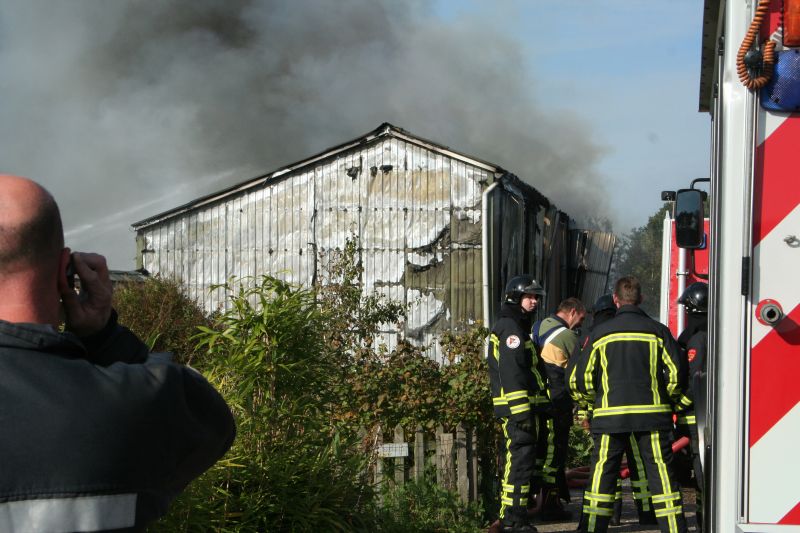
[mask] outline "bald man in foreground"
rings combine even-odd
[[[195,370],[150,356],[146,345],[118,323],[111,307],[112,288],[105,258],[95,254],[73,253],[65,247],[59,210],[52,196],[35,182],[19,177],[0,174],[0,433],[0,532],[139,531],[166,512],[169,504],[189,482],[214,464],[230,448],[236,431],[231,413],[221,396]],[[80,296],[69,287],[65,273],[72,257],[81,288]],[[66,332],[58,332],[63,319]]]

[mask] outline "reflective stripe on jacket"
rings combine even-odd
[[[686,361],[670,332],[665,326],[650,318],[637,306],[623,305],[614,318],[596,327],[586,339],[576,365],[570,370],[569,385],[573,394],[581,397],[593,407],[592,432],[597,433],[610,433],[636,431],[672,430],[672,414],[677,405],[686,405],[689,400],[684,395],[687,377]]]

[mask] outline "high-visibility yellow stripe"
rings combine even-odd
[[[679,373],[677,367],[672,360],[665,347],[661,346],[661,357],[668,370],[668,374],[667,391],[670,397],[673,398],[678,394],[678,384]]]
[[[538,363],[538,359],[537,352],[532,340],[527,340],[525,343],[525,348],[531,351],[532,355],[532,362],[531,371],[535,378],[538,385],[538,390],[545,390],[546,388],[544,380],[538,371],[537,367]]]
[[[671,492],[673,493],[662,494],[656,495],[652,498],[654,503],[658,503],[669,502],[673,501],[680,500],[681,496],[679,492]]]
[[[681,395],[679,399],[679,403],[684,406],[689,408],[692,404],[692,400],[686,396],[685,395]]]
[[[658,370],[657,357],[657,349],[655,343],[651,342],[649,344],[649,364],[650,382],[653,400],[653,404],[657,405],[661,403],[660,395],[658,386],[659,382],[657,370]]]
[[[623,406],[600,408],[595,408],[593,415],[594,417],[605,416],[610,416],[628,414],[641,414],[664,413],[671,413],[672,409],[670,405],[628,405]]]
[[[578,401],[579,397],[577,394],[578,393],[577,386],[577,363],[572,369],[568,381],[569,393],[573,400]]]
[[[600,516],[609,517],[613,516],[613,509],[604,508],[600,507],[584,507],[584,513],[591,515],[593,517]],[[594,530],[591,527],[589,530],[590,531]]]
[[[499,363],[499,338],[495,335],[497,334],[492,333],[490,337],[490,341],[493,345],[492,354],[498,363]]]
[[[508,485],[509,475],[510,477],[511,461],[511,451],[510,453],[511,440],[507,430],[508,419],[504,419],[502,425],[503,433],[506,438],[506,455],[502,483],[504,485]],[[506,501],[506,497],[501,497],[501,504],[499,512],[499,515],[501,519],[505,517],[505,511],[507,506],[513,506],[513,501]]]
[[[517,488],[513,485],[507,484],[503,484],[502,489],[504,493],[514,493]],[[519,485],[520,494],[528,494],[530,491],[530,484],[526,485]]]
[[[658,509],[655,510],[655,517],[661,517],[673,515],[678,515],[682,513],[682,507],[672,507],[674,508]]]
[[[632,433],[629,437],[631,446],[631,449],[638,479],[631,479],[632,490],[634,498],[641,501],[642,511],[649,511],[651,508],[651,494],[649,490],[646,473],[638,443],[634,435]]]
[[[512,400],[516,399],[527,398],[528,394],[527,390],[519,390],[514,392],[506,393],[504,395],[507,400]]]
[[[513,414],[517,414],[530,411],[530,407],[531,408],[529,403],[524,403],[526,404],[521,404],[513,406],[510,407],[510,413]]]
[[[598,453],[598,458],[594,468],[590,492],[597,494],[603,494],[599,492],[601,476],[604,466],[608,458],[608,450],[610,439],[609,434],[602,434],[601,436],[600,447]]]
[[[555,473],[557,469],[554,464],[554,455],[555,449],[554,436],[554,424],[553,419],[547,419],[545,425],[547,433],[546,440],[547,445],[545,455],[542,461],[542,477],[545,482],[555,483]]]
[[[696,426],[696,415],[688,415],[684,416],[679,416],[677,419],[677,423],[680,424],[685,424],[690,425],[695,424]]]
[[[606,494],[593,492],[589,491],[584,491],[584,498],[588,500],[593,504],[597,502],[602,502],[613,503],[615,500],[615,496],[610,494]]]
[[[615,342],[631,341],[650,342],[655,342],[663,345],[663,341],[654,334],[648,333],[642,333],[623,332],[606,335],[594,343],[595,347]]]
[[[600,349],[601,371],[602,376],[603,394],[601,402],[601,408],[608,407],[608,396],[609,392],[608,375],[608,361],[606,351],[606,345],[604,344]]]
[[[595,389],[593,377],[594,369],[597,358],[597,349],[595,348],[590,352],[584,374],[584,382],[585,396],[590,403],[594,401]]]

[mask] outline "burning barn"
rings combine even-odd
[[[343,247],[349,238],[358,237],[364,291],[377,291],[408,306],[404,335],[431,346],[431,355],[439,354],[435,340],[441,332],[458,330],[480,321],[491,322],[507,279],[523,272],[535,274],[548,291],[545,309],[552,309],[563,297],[574,295],[591,304],[605,289],[614,242],[613,235],[572,228],[570,218],[529,185],[498,166],[420,138],[388,123],[367,134],[298,162],[133,224],[137,237],[137,266],[155,274],[181,279],[190,294],[210,310],[225,306],[221,292],[209,289],[233,277],[259,276],[267,273],[298,284],[308,284],[317,279],[325,253]],[[399,331],[388,329],[380,334],[390,349],[396,342]]]

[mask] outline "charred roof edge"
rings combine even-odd
[[[340,144],[294,163],[281,167],[274,171],[254,177],[216,192],[201,197],[179,206],[141,220],[132,224],[133,230],[138,230],[164,221],[205,205],[210,204],[237,193],[266,183],[271,180],[298,170],[304,167],[335,156],[342,152],[354,147],[372,142],[383,137],[395,137],[424,148],[431,149],[494,173],[505,173],[504,169],[492,163],[452,150],[448,147],[419,137],[386,121],[374,130],[353,140]]]

